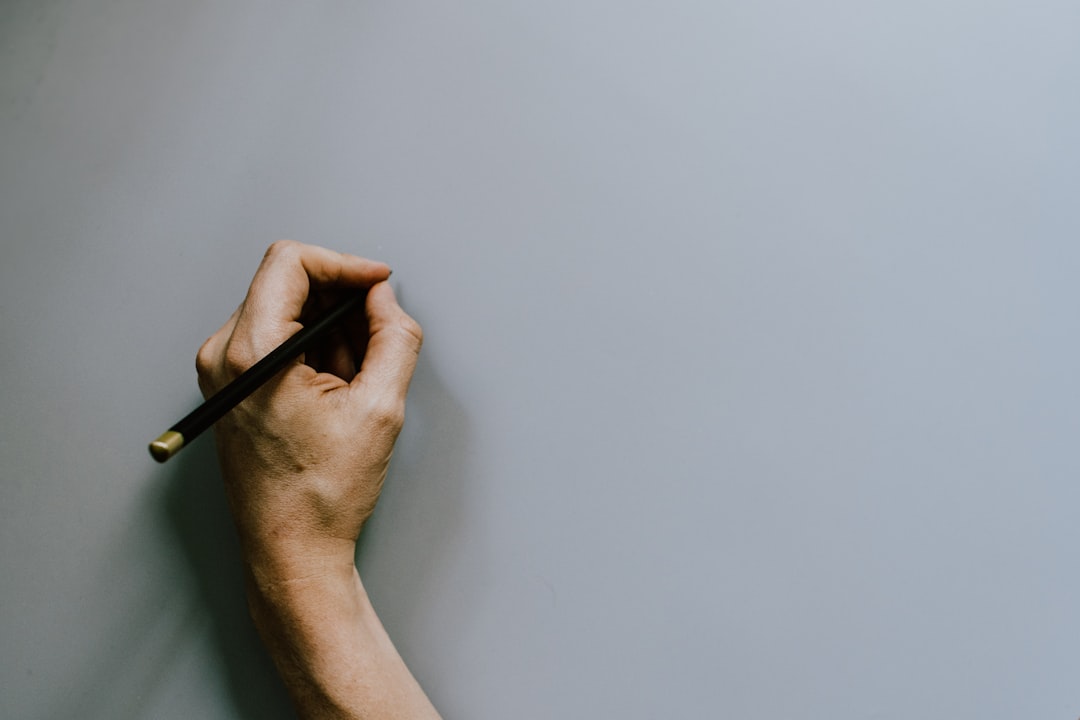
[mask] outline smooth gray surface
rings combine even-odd
[[[1080,5],[1063,2],[524,2],[7,2],[0,4],[0,470],[0,716],[7,718],[289,718],[284,695],[246,618],[235,549],[210,442],[200,442],[164,468],[151,462],[144,445],[197,402],[193,353],[238,303],[266,244],[284,236],[386,259],[394,268],[402,303],[425,325],[428,339],[385,497],[363,540],[358,562],[378,610],[406,659],[448,719],[651,718],[1076,718],[1080,713],[1080,564],[1078,417],[1080,222]]]

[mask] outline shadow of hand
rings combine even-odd
[[[190,567],[202,605],[201,612],[209,618],[227,676],[226,680],[237,716],[245,720],[291,720],[296,717],[286,691],[261,643],[248,614],[238,540],[228,510],[212,438],[206,436],[171,460],[165,500],[165,512],[174,535]]]

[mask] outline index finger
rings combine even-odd
[[[253,356],[253,363],[300,329],[299,317],[313,286],[367,288],[389,277],[390,268],[382,263],[312,245],[307,245],[292,241],[278,241],[270,246],[253,278],[233,333],[233,339],[246,343]]]

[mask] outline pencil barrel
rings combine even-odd
[[[160,462],[165,462],[188,443],[210,427],[228,412],[287,366],[293,360],[303,353],[347,313],[362,306],[367,294],[361,293],[345,300],[288,339],[170,428],[166,433],[150,444],[151,455]]]

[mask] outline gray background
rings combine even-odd
[[[1076,718],[1080,713],[1080,484],[1077,318],[1080,214],[1080,6],[1072,2],[665,1],[219,2],[7,0],[0,5],[0,546],[0,718],[289,718],[286,698],[247,621],[234,542],[211,446],[205,439],[165,467],[151,462],[145,444],[197,403],[193,354],[238,303],[267,243],[285,236],[389,261],[403,303],[428,331],[386,495],[364,537],[358,561],[377,608],[409,664],[447,718]]]

